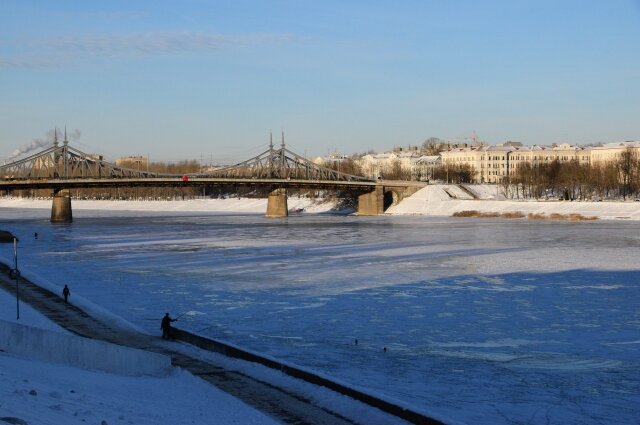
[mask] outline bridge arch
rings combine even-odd
[[[397,192],[393,190],[385,190],[383,196],[383,212],[387,210],[390,206],[397,205],[400,199],[400,198]]]

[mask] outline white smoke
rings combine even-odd
[[[44,138],[37,138],[13,151],[11,155],[7,160],[12,160],[17,157],[42,147],[47,147],[53,144],[57,133],[57,137],[58,141],[62,141],[64,138],[64,133],[57,129],[52,129],[47,132]],[[71,140],[76,141],[80,139],[81,133],[80,129],[74,129],[67,133],[67,138]]]
[[[36,149],[49,145],[50,143],[49,141],[41,139],[34,139],[33,141],[18,148],[18,149],[14,150],[9,159],[10,160]]]

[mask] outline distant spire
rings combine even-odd
[[[284,149],[285,145],[284,132],[282,129],[282,134],[281,145]]]
[[[57,131],[57,127],[54,127],[54,146],[57,146],[58,144]]]
[[[66,126],[65,124],[64,135],[64,140],[66,143],[67,139],[67,131]]]
[[[270,149],[273,149],[273,144],[272,133],[270,130],[270,145],[269,143]]]

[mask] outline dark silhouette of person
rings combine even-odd
[[[38,239],[38,234],[36,231],[34,234],[34,238],[37,239]]]
[[[169,313],[166,313],[161,322],[161,328],[163,332],[162,338],[165,339],[172,339],[171,330],[171,322],[174,322],[178,320],[176,319],[172,319],[169,315]]]
[[[68,301],[68,297],[70,296],[70,291],[67,285],[65,283],[65,285],[62,292],[63,294],[65,303],[69,302]]]

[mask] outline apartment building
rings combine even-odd
[[[399,150],[397,148],[395,152],[390,152],[374,154],[367,154],[355,161],[359,165],[365,176],[374,179],[391,172],[396,163],[400,165],[401,170],[411,175],[412,179],[425,181],[431,179],[433,174],[433,169],[439,165],[441,161],[440,156],[433,156],[421,155],[417,150]]]
[[[556,161],[563,162],[577,161],[581,164],[590,164],[598,162],[609,162],[616,161],[629,146],[640,154],[640,142],[623,142],[619,143],[611,143],[598,147],[585,147],[563,144],[548,146],[525,146],[509,143],[489,146],[462,148],[456,148],[441,152],[443,166],[470,165],[475,171],[475,181],[481,183],[495,183],[514,173],[517,168],[523,164],[539,165]]]
[[[142,170],[147,169],[149,164],[148,157],[142,156],[125,156],[127,157],[122,157],[115,160],[115,166],[127,166],[133,168],[137,170]]]
[[[591,147],[591,163],[600,162],[615,162],[619,160],[623,152],[628,148],[630,148],[637,153],[640,158],[640,141],[628,141],[624,142],[620,142],[608,143],[598,147]]]
[[[386,153],[368,154],[363,156],[356,161],[363,172],[364,176],[374,179],[385,173],[390,172],[394,161],[398,160],[398,154],[391,152]]]

